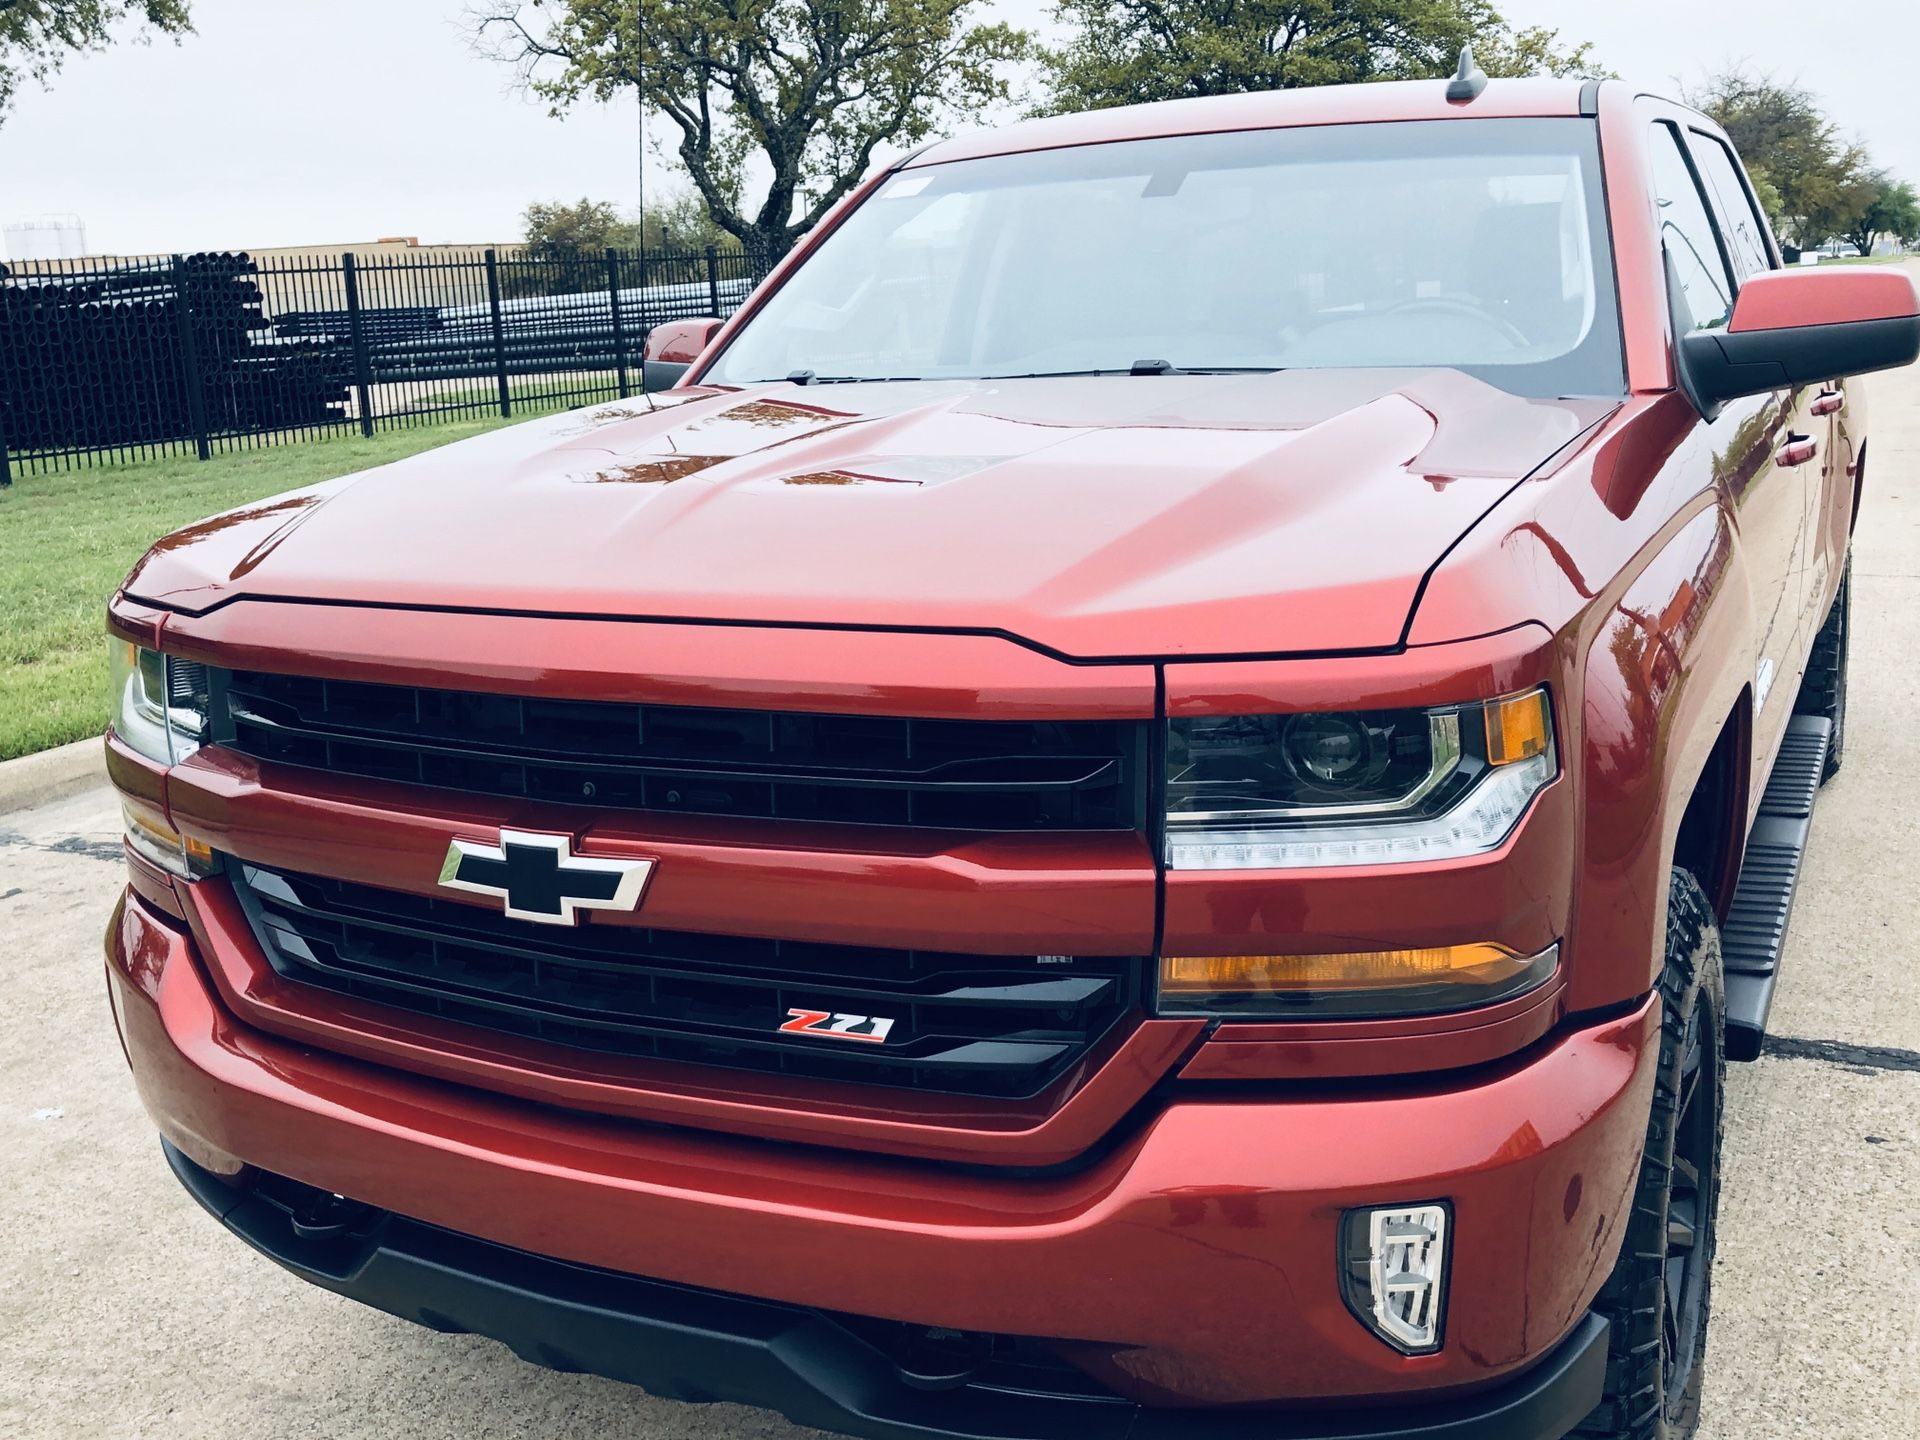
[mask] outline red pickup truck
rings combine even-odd
[[[216,517],[159,542],[116,594],[111,774],[124,798],[131,882],[106,938],[112,1007],[138,1086],[185,1188],[244,1241],[310,1281],[427,1325],[497,1337],[527,1359],[868,1437],[1466,1440],[1687,1436],[1697,1423],[1712,1267],[1724,1062],[1758,1053],[1816,787],[1842,762],[1849,539],[1869,454],[1858,375],[1920,353],[1920,296],[1898,268],[1786,269],[1727,137],[1701,115],[1616,82],[1445,80],[1203,100],[1047,119],[931,146],[877,172],[729,320],[663,326],[648,342],[657,393],[535,422]]]

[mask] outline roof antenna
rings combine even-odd
[[[1449,103],[1468,103],[1477,98],[1487,87],[1488,78],[1475,61],[1470,44],[1465,44],[1461,49],[1457,71],[1447,85],[1446,98]]]

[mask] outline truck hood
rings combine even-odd
[[[194,613],[243,597],[604,616],[1001,632],[1070,657],[1278,654],[1391,647],[1402,637],[1424,573],[1506,491],[1609,411],[1610,401],[1520,399],[1456,371],[1371,371],[1158,376],[691,389],[603,405],[534,421],[207,520],[159,543],[127,584],[130,595]]]

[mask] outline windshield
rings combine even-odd
[[[1617,311],[1602,213],[1594,123],[1575,119],[1502,119],[1309,127],[1141,140],[932,164],[898,172],[856,209],[746,324],[702,380],[734,385],[786,379],[808,371],[817,382],[1143,372],[1358,367],[1457,367],[1513,392],[1533,396],[1620,394],[1624,386]]]

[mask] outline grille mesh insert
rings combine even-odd
[[[1135,829],[1142,824],[1145,724],[1133,721],[1019,721],[943,720],[663,706],[460,692],[229,670],[214,673],[216,738],[255,758],[353,775],[494,795],[644,811],[1003,832]]]
[[[1013,1098],[1033,1096],[1064,1075],[1136,1004],[1139,962],[1124,959],[973,955],[836,946],[590,924],[563,931],[469,905],[229,862],[231,881],[272,966],[284,979],[446,1020],[588,1050],[805,1077]],[[793,1009],[884,1018],[894,1022],[884,1043],[865,1043],[779,1031]]]

